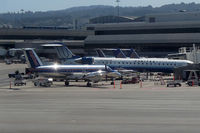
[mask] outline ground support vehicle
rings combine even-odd
[[[139,83],[139,79],[137,77],[133,77],[131,78],[123,79],[122,82],[122,84],[132,84]]]
[[[186,82],[187,85],[192,86],[196,86],[196,85],[200,86],[200,81],[196,79],[191,80],[193,79],[189,80]]]
[[[15,79],[14,81],[14,85],[17,86],[21,86],[26,85],[26,81],[25,83],[22,79]]]
[[[33,80],[34,86],[40,86],[45,87],[49,87],[53,84],[53,80],[50,78],[39,78],[41,79],[37,79]]]
[[[179,86],[180,88],[181,84],[181,81],[179,80],[175,80],[171,81],[167,81],[167,87],[174,86],[175,87]]]

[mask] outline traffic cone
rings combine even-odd
[[[142,79],[140,82],[140,88],[142,88]]]
[[[10,89],[12,89],[11,83],[11,79],[10,82]]]

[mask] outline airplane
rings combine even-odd
[[[100,57],[106,57],[106,56],[102,50],[101,49],[97,49],[96,52],[99,58]]]
[[[63,46],[62,51],[68,53],[68,58],[66,58],[66,62],[65,62],[66,64],[69,58],[72,57],[73,61],[80,64],[84,64],[103,65],[107,65],[112,68],[110,69],[117,70],[122,69],[126,70],[130,70],[140,72],[156,72],[173,73],[173,70],[178,67],[186,66],[189,64],[193,64],[193,62],[188,60],[176,60],[165,58],[125,58],[103,57],[81,57],[75,58],[74,59],[75,55],[70,55],[70,53],[73,53],[65,46]]]
[[[123,53],[121,49],[118,49],[114,51],[115,58],[127,58],[125,54]]]
[[[57,64],[51,65],[43,65],[41,61],[35,52],[32,48],[26,48],[24,49],[23,49],[26,60],[29,68],[31,68],[31,72],[35,73],[36,75],[51,78],[57,78],[64,79],[65,81],[65,85],[68,86],[69,84],[69,80],[83,80],[87,81],[87,86],[91,86],[91,83],[89,82],[95,82],[93,83],[99,82],[102,78],[107,76],[110,77],[117,78],[115,77],[119,77],[122,75],[118,72],[113,70],[108,66],[104,65],[61,65]]]
[[[117,58],[126,58],[125,54],[120,50],[122,49],[115,49],[117,50],[113,50],[114,57]],[[102,50],[101,49],[97,49],[96,52],[99,58],[100,57],[106,57],[106,56]]]
[[[44,44],[41,46],[46,47],[51,47],[55,48],[56,52],[61,63],[62,64],[67,64],[78,65],[81,63],[78,63],[74,62],[74,59],[80,58],[82,57],[74,55],[71,51],[64,48],[63,44]],[[85,64],[91,64],[91,62],[87,63]]]
[[[0,48],[0,57],[5,57],[7,53],[7,50],[5,48],[1,47]]]
[[[120,50],[122,49],[115,49],[117,50],[113,50],[114,57],[117,58],[126,58],[126,55]],[[96,52],[99,58],[100,57],[106,57],[106,56],[102,50],[101,49],[97,49]]]
[[[141,58],[139,56],[133,48],[132,47],[128,53],[128,55],[127,57],[121,49],[119,49],[113,51],[115,58]],[[106,56],[101,49],[98,49],[96,50],[98,57],[106,57]]]
[[[132,48],[131,48],[128,54],[128,57],[131,58],[140,58],[136,51]]]
[[[74,55],[68,48],[67,46],[64,46],[60,44],[46,44],[42,46],[50,46],[55,48],[58,55],[58,57],[61,61],[61,64],[77,64],[75,65],[80,64],[90,64],[90,65],[94,63],[93,57],[82,57]],[[118,71],[118,72],[125,76],[130,75],[130,73],[134,73],[137,71],[132,70],[128,70],[121,68],[120,68],[116,70]],[[101,52],[103,53],[100,49],[99,51],[101,54]],[[100,57],[103,58],[109,58],[107,57]],[[116,58],[114,57],[108,57],[111,58]],[[94,57],[97,58],[101,58],[99,57]]]
[[[129,51],[127,57],[121,49],[116,49],[118,50],[114,51],[116,59],[117,58],[141,58],[139,56],[133,48],[132,47]]]
[[[186,60],[173,60],[165,58],[141,58],[137,59],[133,58],[98,58],[92,57],[94,58],[87,58],[87,60],[90,60],[95,61],[92,63],[96,65],[101,64],[107,65],[109,66],[114,70],[122,69],[122,68],[126,70],[131,70],[139,72],[160,72],[169,73],[173,73],[173,70],[178,67],[186,66],[189,64],[193,64],[193,62]],[[76,62],[79,62],[79,60],[84,60],[84,58],[80,59],[76,59]],[[90,61],[86,61],[88,62]]]
[[[54,47],[61,62],[61,64],[71,64],[75,65],[84,64],[93,64],[94,61],[93,60],[89,60],[87,59],[92,57],[82,57],[74,55],[67,47],[62,44],[44,44],[41,46],[46,47]],[[117,71],[121,74],[125,76],[132,74],[130,73],[135,73],[135,71],[131,70],[126,70],[122,68],[119,68]],[[102,50],[100,49],[98,49],[96,50],[97,54],[98,54],[103,57],[106,57]],[[85,60],[83,62],[81,61],[74,61],[77,59],[81,59]],[[98,58],[97,56],[96,58]]]

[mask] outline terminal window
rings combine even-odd
[[[149,20],[150,23],[155,22],[155,17],[150,17]]]

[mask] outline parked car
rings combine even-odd
[[[167,81],[167,87],[172,86],[176,87],[179,86],[180,88],[181,84],[181,81],[179,80],[175,80],[171,81]]]

